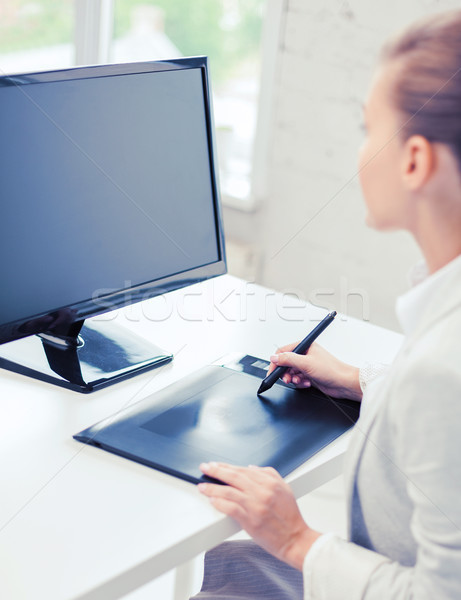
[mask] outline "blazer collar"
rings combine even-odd
[[[400,360],[422,336],[438,322],[449,316],[453,311],[461,309],[461,260],[457,259],[457,264],[440,279],[438,286],[434,288],[433,293],[424,298],[424,305],[420,313],[420,317],[405,340],[394,360],[381,388],[370,401],[366,411],[359,419],[355,425],[345,460],[344,470],[346,483],[346,497],[349,516],[357,471],[364,446],[369,437],[371,428],[376,418],[380,405],[386,401],[394,379],[394,374],[400,367]]]

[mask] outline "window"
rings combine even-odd
[[[0,69],[2,73],[11,73],[67,67],[74,63],[73,33],[74,27],[73,0],[0,0]]]

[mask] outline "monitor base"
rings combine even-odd
[[[84,324],[79,334],[79,345],[59,345],[56,341],[34,335],[18,340],[0,346],[0,367],[18,373],[82,393],[89,393],[164,364],[172,360],[173,356],[126,329],[112,322],[91,320]]]

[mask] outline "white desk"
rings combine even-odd
[[[238,351],[267,358],[279,345],[301,338],[326,312],[229,276],[220,278],[129,307],[109,316],[176,354],[171,364],[87,396],[0,370],[0,599],[95,600],[117,598],[212,547],[237,531],[238,527],[232,520],[219,514],[197,490],[194,485],[92,447],[86,447],[72,439],[73,434],[229,352]],[[339,318],[322,334],[321,343],[339,357],[356,364],[376,360],[390,362],[402,340],[398,334],[351,319]],[[298,498],[339,474],[348,439],[347,433],[288,477]]]

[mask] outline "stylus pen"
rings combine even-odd
[[[293,352],[297,354],[305,354],[310,346],[315,340],[330,324],[338,313],[336,311],[332,311],[294,348]],[[263,380],[258,390],[257,395],[261,394],[271,388],[277,380],[285,374],[289,368],[285,366],[278,366]]]

